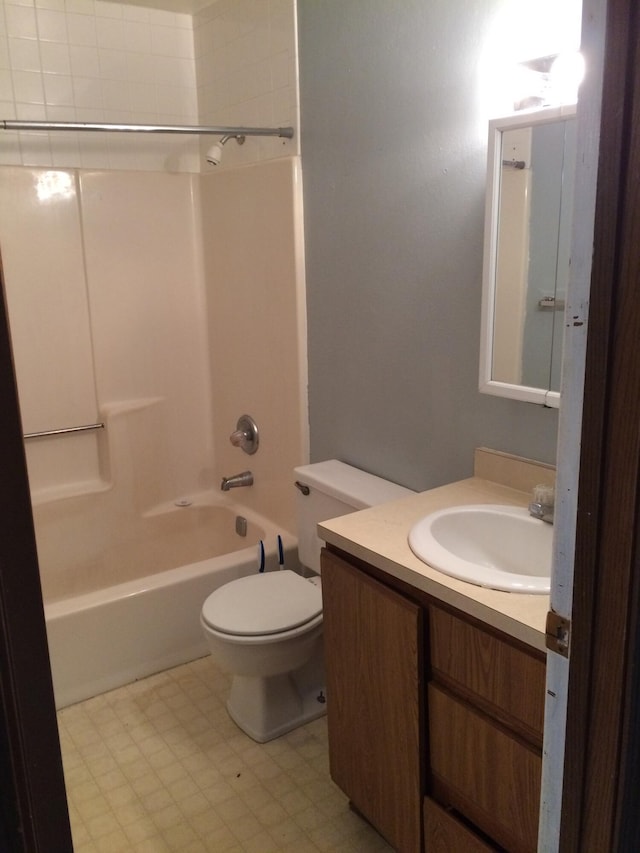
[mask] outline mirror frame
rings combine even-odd
[[[508,383],[492,379],[495,292],[496,288],[496,265],[499,211],[499,198],[502,154],[502,131],[552,122],[576,116],[576,104],[523,111],[489,121],[487,173],[482,291],[481,334],[479,376],[479,388],[480,392],[527,402],[536,403],[552,408],[560,408],[560,392],[546,389]]]

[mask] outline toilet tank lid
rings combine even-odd
[[[215,591],[205,600],[202,610],[202,619],[212,628],[223,633],[246,636],[272,634],[294,629],[313,619],[322,612],[322,593],[320,587],[290,570],[281,570],[239,578],[224,585]]]
[[[329,460],[297,467],[293,470],[298,481],[342,502],[357,509],[362,509],[384,503],[414,494],[411,490],[337,460]]]

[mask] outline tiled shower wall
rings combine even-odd
[[[298,140],[299,108],[297,77],[297,50],[295,0],[218,0],[194,16],[194,35],[200,123],[207,124],[274,127],[293,126],[297,132],[293,140],[254,137],[241,146],[232,141],[226,144],[222,163],[230,165],[251,162],[300,153]],[[200,143],[204,152],[211,141],[204,137]],[[217,168],[205,164],[203,168],[208,171]]]
[[[196,124],[197,102],[191,16],[95,0],[41,0],[23,3],[2,2],[6,36],[0,39],[1,62],[0,95],[2,118],[61,121]],[[3,133],[0,137],[0,162],[5,164],[96,168],[197,170],[196,145],[192,137],[155,137],[134,140],[124,135],[84,133]]]
[[[26,431],[106,418],[144,399],[162,413],[152,422],[176,446],[155,456],[171,461],[167,490],[182,494],[217,483],[242,463],[227,439],[241,413],[250,412],[261,424],[261,446],[272,451],[259,456],[254,494],[265,505],[255,506],[287,529],[293,529],[290,469],[307,459],[305,317],[302,255],[301,182],[298,154],[295,0],[219,0],[193,17],[97,0],[0,0],[0,119],[275,126],[295,126],[295,140],[248,138],[242,147],[230,140],[216,175],[168,174],[201,172],[198,140],[194,137],[95,133],[19,133],[0,130],[0,195],[6,220],[0,234],[8,290],[24,299],[22,317],[11,316],[15,348],[24,364],[34,355],[33,335],[19,333],[22,320],[28,329],[39,322],[44,304],[66,310],[57,292],[91,301],[91,321],[84,317],[87,359],[69,351],[69,362],[88,368],[84,392],[70,395],[87,403],[81,414],[64,404],[62,396],[48,389],[58,408],[43,406],[38,382],[43,378],[37,360],[32,371],[36,418],[29,417]],[[76,489],[68,483],[111,481],[95,445],[105,437],[102,432],[83,437],[91,459],[72,475],[68,462],[52,459],[51,444],[30,448],[30,456],[50,454],[37,462],[44,473],[37,481],[42,493]],[[66,185],[76,188],[68,203],[78,229],[75,237],[55,237],[59,196],[52,200],[49,192]],[[208,409],[209,370],[222,389],[211,403],[217,432],[213,435],[208,418],[185,403],[184,394]],[[21,206],[33,197],[41,230],[52,245],[44,252]],[[234,352],[245,354],[245,341],[260,341],[256,362],[243,375]],[[191,352],[204,334],[221,355],[209,364],[206,352]],[[77,241],[77,275],[72,286],[64,265]],[[28,277],[21,265],[37,261],[36,289],[24,287]],[[155,478],[149,504],[167,499]],[[191,317],[185,337],[189,358],[180,342],[181,318]],[[24,228],[12,254],[10,226]],[[53,371],[68,390],[69,376],[57,363]],[[7,195],[16,180],[19,187],[15,201]],[[71,453],[73,439],[67,438],[62,453]],[[50,312],[46,318],[48,330],[57,329]],[[236,388],[228,387],[232,362]],[[267,161],[256,168],[228,168]],[[48,270],[63,277],[56,285]],[[205,303],[210,307],[204,329]],[[242,341],[232,336],[240,328]]]
[[[167,124],[199,124],[269,126],[297,125],[298,107],[294,0],[221,0],[194,16],[97,0],[0,0],[0,119]],[[200,171],[199,142],[198,137],[88,133],[0,132],[0,164],[115,169]],[[232,141],[225,150],[224,164],[230,165],[298,153],[298,143],[274,139],[250,139],[242,148]],[[207,137],[199,141],[206,150]]]

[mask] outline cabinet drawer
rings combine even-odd
[[[543,729],[545,692],[545,661],[542,654],[530,653],[460,618],[437,606],[431,605],[429,609],[429,629],[432,672],[433,678],[445,685],[453,692],[462,696],[541,746]]]
[[[541,766],[541,752],[516,738],[484,716],[432,683],[429,685],[428,704],[430,742],[430,758],[433,792],[437,800],[454,807],[498,843],[514,853],[535,853],[537,845]]]
[[[424,801],[424,847],[425,853],[495,853],[497,848],[490,846],[482,840],[448,811],[440,806],[428,797]]]

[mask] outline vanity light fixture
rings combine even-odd
[[[577,100],[578,88],[583,78],[585,69],[584,59],[578,51],[544,56],[518,63],[513,76],[516,81],[517,91],[514,92],[514,111],[536,108],[574,104]]]
[[[585,65],[584,58],[580,52],[559,54],[552,63],[549,74],[549,88],[553,106],[573,103],[577,102],[578,90],[585,73]]]

